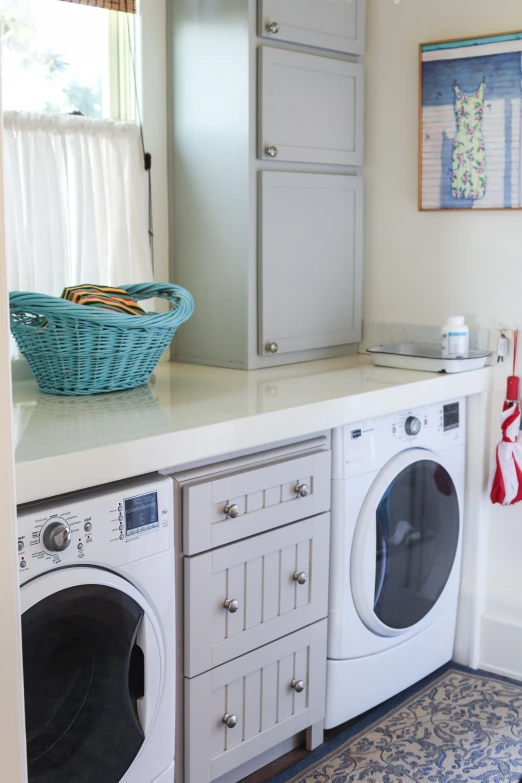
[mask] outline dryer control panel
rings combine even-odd
[[[464,444],[466,439],[466,399],[458,399],[408,410],[404,410],[399,413],[364,421],[353,425],[347,425],[334,431],[332,441],[333,463],[333,479],[342,479],[380,469],[387,461],[397,454],[410,448],[421,448],[439,452]]]
[[[18,537],[17,550],[21,583],[56,567],[84,564],[113,568],[165,551],[173,546],[173,482],[171,477],[155,475],[109,485],[98,489],[59,497],[46,501],[18,507]]]

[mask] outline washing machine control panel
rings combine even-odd
[[[333,475],[334,479],[359,475],[376,470],[399,453],[410,448],[423,448],[438,452],[464,444],[466,437],[466,399],[460,399],[427,406],[423,408],[404,410],[396,414],[368,420],[344,427],[334,432],[333,441]]]
[[[122,482],[103,488],[61,497],[42,503],[19,507],[17,555],[19,560],[20,581],[24,582],[46,571],[65,566],[84,564],[115,568],[169,549],[173,541],[173,481],[168,477],[155,475],[137,480]]]

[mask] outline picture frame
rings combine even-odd
[[[419,180],[418,207],[421,211],[522,209],[522,31],[515,32],[424,43],[419,45]]]

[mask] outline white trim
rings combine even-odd
[[[516,52],[522,52],[522,40],[515,40],[502,42],[453,48],[433,50],[422,52],[422,62],[428,62],[459,59],[464,59]]]
[[[2,779],[14,783],[27,783],[24,704],[23,699],[22,657],[20,618],[20,595],[18,579],[18,560],[15,556],[17,539],[12,431],[12,407],[10,361],[8,292],[6,268],[4,213],[4,190],[0,187],[0,368],[0,431],[2,435],[0,442],[0,473],[2,480],[0,495],[0,514],[3,521],[2,531],[2,546],[0,550],[0,612],[2,641],[1,652],[0,688],[2,693],[2,708],[0,712],[0,752]],[[0,123],[0,179],[3,180],[3,129]]]
[[[154,276],[156,282],[169,282],[168,190],[167,127],[168,123],[167,102],[167,63],[166,0],[142,0],[138,8],[136,32],[136,58],[141,115],[146,149],[152,155],[152,194],[154,233]]]

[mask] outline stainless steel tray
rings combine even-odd
[[[458,357],[448,357],[443,355],[441,346],[431,344],[405,343],[370,348],[368,351],[372,356],[373,363],[380,366],[435,372],[457,373],[482,368],[488,364],[491,352],[475,350],[470,350],[466,356]]]

